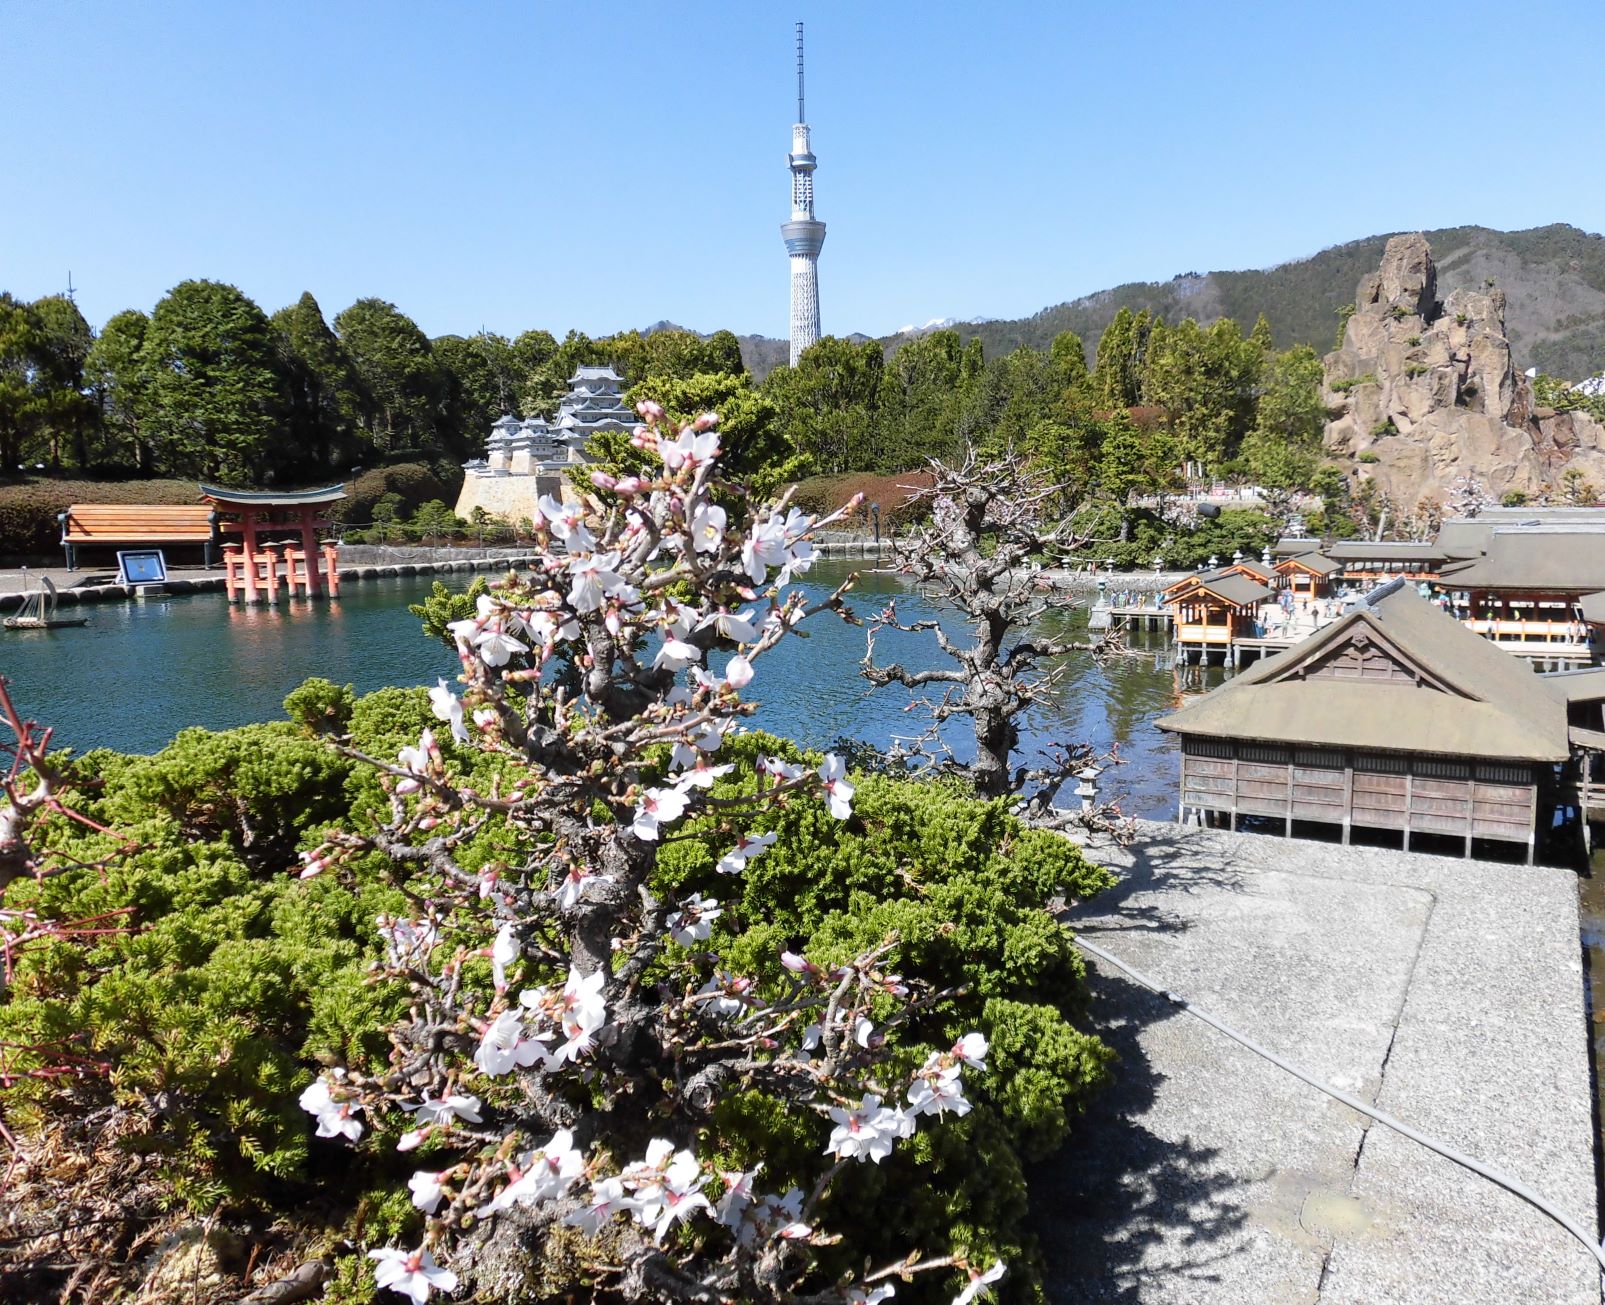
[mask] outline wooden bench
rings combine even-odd
[[[57,515],[62,529],[61,542],[65,550],[69,570],[77,570],[77,551],[84,546],[201,545],[204,551],[206,565],[213,565],[213,551],[217,536],[216,511],[211,505],[79,504]]]

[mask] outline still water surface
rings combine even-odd
[[[419,685],[456,674],[456,659],[443,645],[425,638],[407,606],[429,591],[431,577],[349,583],[336,601],[282,603],[276,608],[231,606],[217,593],[81,607],[89,625],[55,632],[0,632],[0,665],[24,714],[56,727],[56,743],[83,750],[100,745],[132,752],[156,751],[187,725],[219,729],[282,717],[282,698],[304,679],[316,674],[365,692],[387,685]],[[1196,692],[1219,682],[1220,670],[1170,669],[1167,642],[1157,635],[1140,656],[1100,668],[1083,655],[1071,658],[1052,705],[1031,715],[1021,733],[1026,747],[1085,740],[1104,750],[1117,746],[1125,764],[1106,773],[1101,790],[1130,814],[1164,818],[1173,815],[1177,768],[1171,740],[1151,727],[1152,719],[1175,706],[1183,692]],[[819,748],[844,735],[884,747],[893,737],[918,733],[918,717],[904,711],[910,694],[897,687],[872,692],[856,673],[865,645],[865,631],[826,614],[804,624],[808,637],[788,639],[761,661],[750,694],[762,704],[753,724]],[[862,573],[851,604],[867,617],[895,596],[905,621],[940,613],[897,577]],[[877,654],[915,668],[941,663],[925,636],[882,635]],[[846,563],[818,564],[806,586],[821,596],[849,572]],[[1043,618],[1055,631],[1084,629],[1085,612],[1066,610]],[[950,741],[961,757],[967,754],[962,730],[955,727]],[[448,580],[464,588],[467,575]]]

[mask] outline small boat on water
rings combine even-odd
[[[27,592],[17,614],[4,619],[3,626],[7,629],[52,629],[87,625],[87,618],[77,617],[60,617],[56,616],[57,600],[56,588],[48,577],[40,577],[40,589]]]

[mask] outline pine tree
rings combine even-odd
[[[261,309],[235,287],[200,279],[180,283],[154,308],[141,355],[149,379],[150,421],[159,467],[170,474],[195,475],[244,483],[259,482],[281,439],[289,399],[274,331]]]

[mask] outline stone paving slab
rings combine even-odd
[[[1145,823],[1134,847],[1093,849],[1123,877],[1117,889],[1071,912],[1077,932],[1309,1071],[1534,1186],[1591,1230],[1597,1230],[1593,1106],[1575,880],[1573,873]],[[1452,1305],[1600,1305],[1600,1277],[1591,1255],[1528,1204],[1305,1085],[1114,970],[1095,961],[1093,1017],[1121,1056],[1117,1085],[1095,1104],[1063,1153],[1031,1177],[1051,1299],[1140,1305],[1211,1305],[1215,1302]]]

